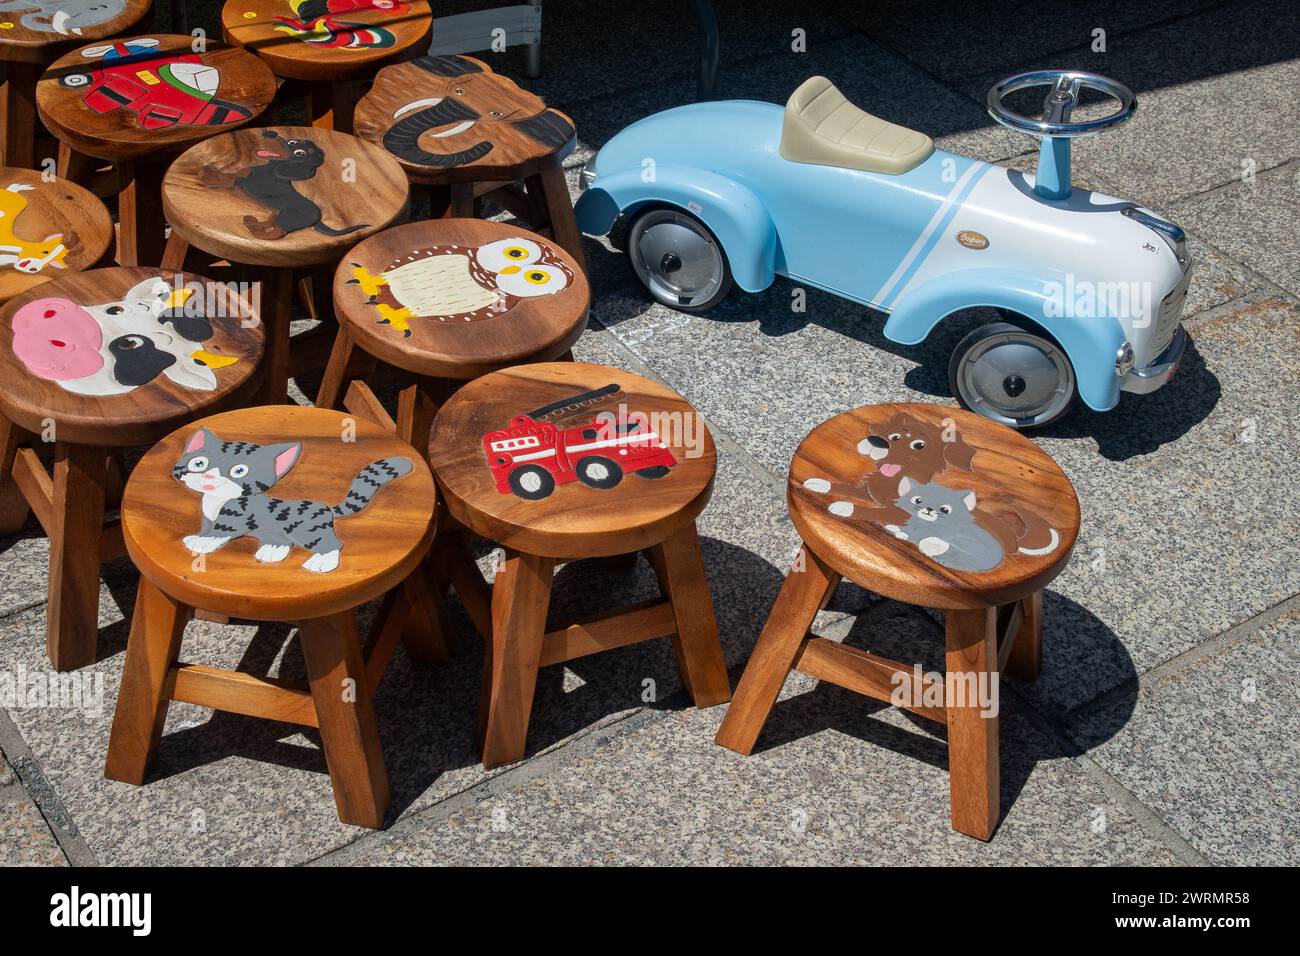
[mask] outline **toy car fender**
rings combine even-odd
[[[1042,275],[1008,269],[961,269],[921,284],[898,300],[882,330],[888,339],[907,345],[918,344],[949,315],[963,309],[982,306],[1004,309],[1023,315],[1035,316],[1044,314],[1047,299]],[[1115,355],[1125,340],[1125,331],[1120,321],[1114,318],[1065,315],[1052,319],[1051,332],[1068,356],[1074,368],[1080,397],[1091,408],[1098,411],[1108,411],[1118,403],[1122,380],[1114,372]]]
[[[656,204],[671,205],[697,218],[710,229],[726,253],[734,282],[746,292],[758,292],[768,287],[774,279],[777,249],[777,233],[767,209],[747,187],[732,179],[695,168],[660,163],[654,169],[654,178],[647,181],[642,167],[627,169],[602,178],[598,185],[584,191],[575,208],[578,226],[584,233],[606,235],[620,214],[632,214],[639,208]]]

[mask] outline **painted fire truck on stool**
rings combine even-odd
[[[514,417],[509,427],[483,435],[483,444],[489,467],[500,493],[510,493],[527,500],[541,500],[552,494],[556,486],[577,480],[592,488],[609,489],[618,485],[628,471],[648,479],[662,478],[677,461],[656,433],[639,422],[597,417],[574,427],[561,429],[545,418],[602,399],[619,391],[619,385],[604,386]]]

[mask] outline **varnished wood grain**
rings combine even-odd
[[[355,126],[358,135],[391,151],[414,182],[430,184],[519,180],[558,165],[574,148],[576,138],[572,120],[508,78],[492,71],[484,61],[469,56],[425,56],[383,68],[376,76],[372,88],[357,104]],[[441,106],[420,105],[433,98],[446,100]]]
[[[460,388],[438,412],[429,445],[429,455],[453,518],[480,535],[527,553],[563,558],[607,556],[654,546],[695,519],[710,498],[717,452],[701,417],[680,395],[661,385],[622,370],[582,363],[559,362],[520,366],[481,377]],[[589,426],[602,411],[617,421],[622,406],[625,420],[638,413],[650,416],[641,433],[655,429],[675,462],[662,477],[649,478],[634,474],[631,460],[621,480],[611,488],[591,487],[578,480],[556,484],[550,496],[533,501],[499,490],[484,449],[484,435],[512,427],[512,418],[611,384],[620,389],[586,405],[555,413],[550,419],[560,430]],[[599,452],[611,461],[623,459],[614,448]],[[594,440],[614,434],[609,424]]]
[[[933,608],[987,608],[1016,601],[1039,590],[1065,567],[1079,531],[1080,511],[1074,489],[1060,468],[1027,437],[964,410],[940,406],[884,404],[860,408],[838,415],[814,429],[803,441],[792,460],[787,497],[792,519],[806,545],[837,571],[870,590],[905,602]],[[872,498],[872,489],[893,493],[905,475],[915,484],[933,482],[955,490],[976,492],[975,522],[1005,534],[1014,517],[996,524],[999,515],[1015,514],[1055,530],[1059,540],[1049,554],[1023,554],[1012,540],[999,566],[980,572],[954,570],[921,553],[914,541],[897,539],[885,526],[905,523],[906,512]],[[930,464],[916,464],[902,452],[890,451],[894,457],[875,460],[857,448],[874,430],[879,431],[899,414],[910,415],[916,426],[900,431],[899,448],[923,440],[933,454],[938,444],[955,445],[958,438],[973,453],[965,469],[966,456],[927,458]],[[846,517],[831,513],[828,507],[837,500],[853,503],[853,514]],[[881,465],[900,464],[901,471],[882,480]],[[818,478],[833,485],[823,494],[807,485]]]
[[[349,611],[302,623],[301,644],[339,818],[344,823],[374,828],[381,826],[391,798],[373,706],[372,691],[361,654],[354,613]]]
[[[364,238],[405,219],[408,207],[408,184],[400,166],[383,150],[347,134],[308,127],[273,127],[239,130],[218,135],[186,151],[168,170],[162,189],[164,210],[175,231],[192,245],[216,257],[252,265],[300,267],[332,263]],[[240,185],[250,173],[256,183],[278,190],[273,202],[256,201]],[[313,170],[296,164],[304,158],[294,155],[300,149],[310,158],[319,149],[324,159]],[[322,229],[311,224],[289,229],[314,215],[317,209]]]
[[[19,250],[0,252],[0,304],[34,286],[93,267],[104,257],[113,238],[113,222],[106,206],[90,192],[67,179],[48,180],[33,170],[5,167],[0,171],[0,247],[19,246]]]
[[[435,495],[432,477],[418,452],[367,421],[333,411],[295,406],[270,406],[223,413],[183,427],[164,438],[142,458],[127,483],[122,506],[123,532],[129,554],[140,571],[184,603],[236,617],[263,620],[296,620],[338,614],[378,597],[401,583],[425,555],[432,535]],[[201,424],[224,440],[259,443],[303,442],[303,449],[292,469],[267,493],[281,499],[307,499],[335,506],[343,500],[354,477],[369,464],[384,457],[403,457],[412,462],[413,471],[380,488],[369,505],[358,514],[336,519],[335,531],[343,543],[337,569],[318,574],[301,567],[309,553],[296,547],[279,563],[259,563],[253,556],[259,544],[253,537],[241,537],[206,555],[200,565],[181,540],[201,528],[201,497],[172,477],[171,469]]]
[[[71,17],[62,23],[65,32],[58,32],[48,9],[52,4],[32,3],[29,9],[0,13],[0,60],[48,63],[64,50],[87,42],[113,36],[129,30],[149,13],[152,0],[125,0],[121,10],[114,15],[102,18],[89,8],[103,5],[90,0],[77,0],[60,5]]]
[[[370,76],[379,65],[409,56],[414,50],[427,46],[431,34],[432,14],[427,0],[398,0],[373,3],[363,0],[339,0],[331,5],[338,11],[329,18],[343,30],[348,23],[378,28],[391,34],[392,42],[385,45],[330,45],[326,42],[306,42],[304,35],[324,40],[323,32],[304,33],[300,27],[315,24],[318,30],[326,26],[318,18],[325,10],[325,3],[315,0],[299,3],[288,0],[227,0],[222,10],[222,28],[228,41],[255,51],[278,76],[309,81],[335,81]]]
[[[176,153],[205,138],[256,120],[269,106],[276,93],[275,77],[262,61],[244,50],[207,39],[198,53],[194,37],[163,34],[145,34],[110,41],[121,49],[134,41],[138,50],[127,64],[117,65],[101,53],[110,43],[88,44],[56,60],[37,83],[36,96],[40,116],[52,133],[77,152],[115,162],[129,161],[169,152]],[[178,68],[188,70],[199,64],[217,72],[204,75],[218,82],[211,100],[192,95],[170,83],[165,72]],[[112,93],[99,92],[103,82]],[[136,97],[124,106],[119,99]]]
[[[108,749],[105,771],[106,778],[139,785],[143,783],[154,752],[161,737],[170,701],[171,670],[177,659],[189,611],[161,591],[146,578],[142,578],[139,585]]]
[[[840,580],[840,575],[804,546],[794,568],[788,575],[737,686],[735,694],[715,738],[718,744],[745,755],[752,752],[765,721],[806,641],[813,621],[827,596],[833,593]]]
[[[982,840],[991,839],[1000,814],[999,773],[999,721],[996,713],[991,716],[970,700],[946,700],[952,825],[954,829]],[[996,625],[996,608],[975,610],[950,610],[946,616],[946,668],[948,675],[987,674],[997,670]],[[952,683],[969,686],[969,682],[960,679]]]
[[[155,268],[109,268],[69,274],[18,294],[0,309],[0,377],[6,384],[0,392],[0,411],[24,429],[41,435],[52,422],[58,440],[108,446],[125,446],[152,442],[185,420],[245,399],[252,392],[263,348],[263,329],[246,304],[230,288],[198,275],[174,273]],[[44,349],[40,343],[68,340],[68,333],[53,328],[47,335],[34,317],[56,299],[87,306],[113,306],[142,281],[159,276],[175,289],[193,288],[186,300],[196,309],[197,296],[204,296],[204,313],[212,327],[212,338],[194,345],[192,350],[235,362],[212,370],[217,386],[211,390],[202,390],[172,381],[163,370],[148,382],[120,395],[89,395],[75,393],[54,380],[35,374],[15,351],[15,319],[24,308],[23,339]],[[181,341],[147,314],[140,330],[152,327],[157,333],[156,343]],[[213,359],[193,359],[189,343],[185,343],[178,361],[203,362]],[[75,328],[85,328],[90,318],[78,319]]]
[[[358,244],[341,259],[334,281],[335,310],[355,345],[388,364],[423,375],[464,381],[517,363],[555,360],[567,352],[586,327],[591,292],[585,275],[573,257],[553,243],[523,229],[491,221],[450,219],[411,223],[384,231]],[[528,239],[542,250],[543,262],[561,262],[566,272],[553,274],[557,282],[562,274],[565,284],[561,291],[529,298],[512,297],[508,310],[469,322],[455,317],[423,315],[414,303],[401,303],[389,286],[376,297],[357,279],[358,268],[381,281],[389,270],[421,261],[435,247],[445,254],[470,255],[481,246],[516,238]],[[393,307],[405,304],[414,315],[406,320],[410,334],[406,335],[391,322],[384,322],[385,310]]]

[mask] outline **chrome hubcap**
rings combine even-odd
[[[674,305],[691,305],[707,301],[720,289],[724,276],[724,265],[721,252],[702,226],[689,217],[671,210],[656,210],[643,215],[635,223],[627,242],[633,265],[640,279],[655,296]]]
[[[1069,403],[1074,391],[1074,375],[1068,360],[1053,343],[1025,332],[1007,332],[979,341],[964,357],[958,378],[958,385],[967,404],[974,410],[1004,424],[1024,426],[1051,419]]]

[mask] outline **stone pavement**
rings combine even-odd
[[[0,863],[393,863],[655,863],[1294,864],[1300,861],[1297,671],[1300,665],[1296,394],[1300,393],[1300,51],[1300,16],[1292,1],[1221,3],[1168,0],[1056,6],[1049,17],[1021,5],[967,0],[927,4],[923,17],[904,4],[717,0],[724,41],[721,96],[782,101],[804,77],[822,72],[867,110],[934,134],[940,146],[1024,168],[1035,144],[990,123],[981,103],[993,79],[1041,65],[1093,69],[1133,85],[1142,106],[1127,126],[1078,146],[1075,172],[1082,183],[1146,203],[1188,228],[1197,261],[1186,321],[1193,343],[1175,380],[1153,396],[1129,396],[1105,416],[1084,411],[1034,437],[1076,483],[1085,521],[1073,562],[1046,594],[1045,669],[1035,685],[1012,684],[1002,715],[1003,824],[988,845],[950,832],[944,734],[934,726],[804,677],[791,680],[755,755],[746,760],[711,743],[723,711],[689,708],[667,641],[634,646],[542,671],[526,761],[487,773],[477,763],[471,735],[482,653],[465,620],[454,660],[436,668],[397,655],[378,692],[379,717],[394,799],[391,827],[376,833],[338,824],[316,737],[294,728],[174,704],[152,782],[138,789],[101,777],[136,577],[122,561],[104,570],[99,663],[81,674],[103,687],[79,708],[11,707],[0,715]],[[632,369],[678,388],[706,417],[720,448],[720,478],[700,526],[728,663],[738,677],[797,543],[784,509],[784,472],[795,445],[813,425],[846,408],[879,401],[953,401],[946,385],[947,354],[972,320],[952,322],[915,349],[884,341],[878,314],[810,289],[805,314],[791,313],[788,281],[757,295],[735,295],[708,316],[685,316],[651,304],[612,249],[587,242],[596,302],[577,357]],[[693,97],[695,41],[688,5],[555,0],[545,7],[545,76],[529,85],[576,120],[581,140],[572,170],[629,121]],[[0,673],[46,673],[43,644],[46,541],[33,528],[0,544]],[[943,640],[935,617],[844,585],[822,618],[826,634],[888,655],[937,665]],[[301,676],[302,656],[285,629],[195,625],[186,639],[190,660]],[[559,574],[556,611],[653,587],[644,561],[633,573],[576,563]],[[212,24],[212,4],[191,5],[193,23]],[[806,30],[807,53],[791,52],[793,29]],[[520,60],[510,52],[494,62],[517,76]],[[1092,52],[1095,28],[1105,29],[1106,53]]]

